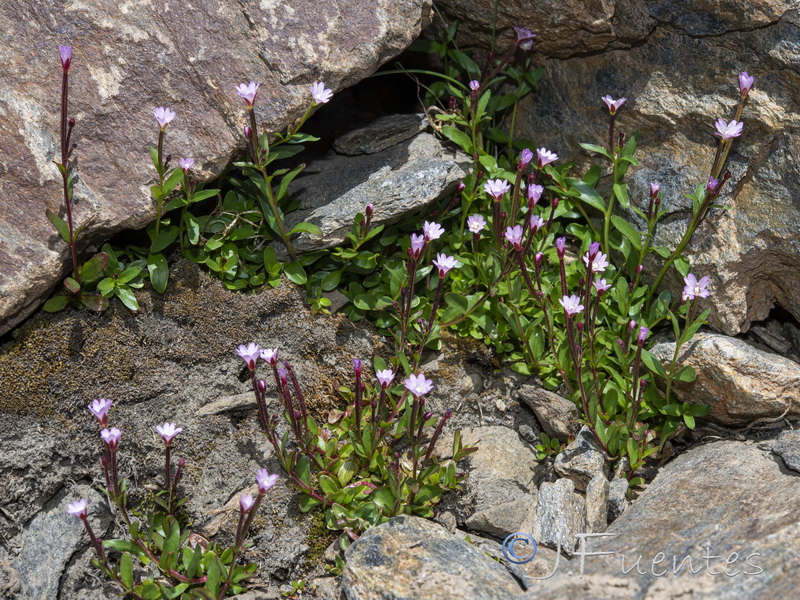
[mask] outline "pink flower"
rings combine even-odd
[[[162,426],[157,425],[155,428],[162,437],[166,444],[166,445],[170,445],[173,438],[183,431],[183,429],[176,427],[175,423],[165,422]]]
[[[638,345],[643,345],[649,333],[649,328],[643,326],[639,328],[639,332],[637,337],[637,341]]]
[[[240,508],[242,512],[246,514],[251,510],[255,503],[254,497],[250,494],[243,493],[240,497]]]
[[[81,499],[70,503],[67,507],[67,512],[81,519],[86,519],[88,511],[88,499]]]
[[[660,190],[660,183],[656,181],[650,183],[650,196],[654,199],[658,194]]]
[[[506,240],[514,246],[515,250],[520,251],[522,247],[523,230],[520,225],[515,225],[513,228],[509,226],[505,232],[505,236]]]
[[[603,272],[609,265],[607,257],[603,252],[598,252],[592,261],[592,272]],[[589,261],[589,253],[587,252],[582,258],[584,263],[588,269]]]
[[[237,93],[245,102],[248,108],[252,109],[257,95],[260,84],[252,81],[247,84],[239,84],[236,88]]]
[[[486,225],[486,221],[481,215],[475,214],[468,217],[467,222],[468,230],[474,234],[478,234],[483,230]]]
[[[271,474],[264,468],[257,470],[257,481],[259,489],[259,493],[262,494],[266,493],[269,489],[275,485],[279,478],[279,474]]]
[[[683,292],[682,298],[684,301],[688,299],[694,300],[696,297],[705,298],[709,296],[710,292],[707,288],[709,280],[709,276],[704,276],[698,280],[694,274],[690,273],[684,278],[685,286]]]
[[[743,128],[743,123],[733,120],[729,123],[720,118],[715,122],[716,131],[714,134],[721,138],[723,141],[729,139],[740,136]]]
[[[593,284],[599,296],[608,290],[612,285],[608,284],[604,278],[594,280]]]
[[[528,186],[527,191],[527,197],[529,202],[534,206],[538,203],[544,191],[543,186],[534,184]]]
[[[193,167],[194,161],[192,158],[180,158],[179,163],[184,172],[187,172]]]
[[[564,309],[567,316],[572,317],[579,312],[583,311],[584,307],[580,302],[580,299],[577,295],[565,296],[558,300]]]
[[[533,153],[530,149],[526,148],[522,151],[520,159],[518,163],[518,169],[521,170],[525,168],[531,161],[533,157]]]
[[[237,347],[236,352],[246,363],[252,372],[255,368],[257,359],[261,356],[262,352],[258,344],[254,343],[250,343],[246,345],[241,345]]]
[[[162,131],[164,131],[169,123],[176,117],[176,113],[170,109],[166,107],[158,107],[154,109],[153,113]]]
[[[274,366],[277,364],[277,360],[278,348],[270,349],[266,348],[261,350],[260,358],[261,358],[270,365]]]
[[[745,97],[749,92],[754,83],[754,77],[748,75],[747,71],[739,73],[739,80],[740,94]]]
[[[112,400],[108,399],[99,399],[94,401],[87,407],[95,417],[99,423],[104,429],[107,425],[108,413],[112,405]]]
[[[119,440],[121,436],[121,431],[113,426],[111,429],[104,428],[100,433],[101,437],[108,447],[112,450],[116,449],[119,443]]]
[[[609,95],[607,95],[602,97],[603,102],[607,105],[610,115],[614,116],[621,106],[626,102],[627,98],[624,97],[617,100],[615,100]]]
[[[507,180],[495,179],[497,180],[488,180],[484,185],[484,191],[489,195],[493,197],[495,201],[499,201],[503,196],[506,193],[511,189],[511,187]]]
[[[426,241],[430,241],[438,239],[444,233],[444,229],[438,223],[425,221],[423,225],[423,234]]]
[[[565,253],[566,239],[565,237],[560,237],[555,240],[555,244],[557,252],[559,258],[563,258]]]
[[[542,217],[533,215],[531,215],[529,222],[529,226],[531,230],[535,233],[544,226],[545,223]]]
[[[439,276],[440,278],[444,278],[448,271],[459,266],[459,262],[454,257],[445,255],[444,253],[438,253],[436,260],[432,261],[434,265],[438,268]]]
[[[716,193],[718,187],[720,183],[720,180],[716,179],[712,176],[710,176],[709,179],[707,186],[707,190],[711,193]]]
[[[362,373],[362,361],[359,359],[353,359],[353,366],[356,377],[361,377]]]
[[[60,57],[62,64],[62,68],[65,72],[69,69],[71,62],[72,48],[68,46],[58,45]]]
[[[408,391],[418,398],[430,392],[433,388],[433,384],[432,380],[426,379],[422,373],[418,375],[412,375],[403,382]]]
[[[529,28],[518,26],[513,26],[515,33],[515,43],[521,50],[531,50],[535,36]]]
[[[425,238],[423,235],[415,234],[411,234],[410,239],[411,239],[410,250],[414,258],[419,258],[425,245]]]
[[[393,381],[395,374],[391,369],[386,369],[384,370],[378,370],[375,374],[377,378],[382,389],[387,389]]]
[[[333,94],[332,90],[326,88],[323,82],[318,81],[311,85],[311,93],[313,101],[318,104],[323,104],[328,102],[331,98]]]
[[[473,80],[469,82],[469,88],[474,92],[478,91],[480,87],[480,83],[476,80]]]
[[[554,153],[544,148],[539,148],[541,149],[537,149],[538,161],[538,166],[540,169],[546,165],[558,159],[558,156]]]

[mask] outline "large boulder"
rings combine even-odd
[[[714,296],[726,302],[710,301],[712,326],[730,335],[747,330],[751,322],[764,319],[776,304],[800,319],[800,272],[795,267],[800,250],[800,198],[796,191],[800,182],[800,110],[797,99],[800,88],[800,16],[796,0],[723,0],[719,2],[646,0],[605,2],[596,11],[589,8],[596,3],[561,3],[544,19],[540,14],[550,3],[503,2],[497,16],[501,39],[509,39],[511,24],[531,27],[543,41],[534,48],[545,71],[538,89],[523,104],[517,134],[556,151],[564,160],[576,160],[580,169],[593,159],[577,145],[581,142],[607,144],[607,109],[600,99],[605,94],[629,99],[618,116],[618,127],[628,133],[641,132],[638,168],[631,169],[629,192],[634,202],[646,202],[650,181],[659,180],[670,215],[658,231],[658,242],[675,247],[691,217],[684,194],[707,181],[715,151],[714,122],[717,118],[731,119],[738,98],[737,73],[747,70],[756,80],[743,114],[744,134],[731,151],[729,165],[733,176],[720,200],[730,211],[713,210],[687,249],[695,273],[710,276]],[[492,19],[491,0],[471,0],[464,10],[469,28],[477,31],[462,42],[485,46]],[[680,279],[672,276],[664,284],[679,293]],[[456,18],[455,1],[448,18]]]
[[[73,139],[77,144],[80,177],[75,188],[75,214],[78,225],[91,221],[79,243],[81,250],[119,230],[145,227],[156,215],[148,190],[154,179],[147,145],[155,143],[158,129],[151,112],[155,106],[170,106],[178,115],[168,129],[166,153],[194,157],[197,175],[205,180],[218,175],[243,146],[244,105],[233,89],[239,82],[254,80],[262,83],[256,112],[265,130],[279,131],[301,115],[310,102],[309,85],[319,79],[335,91],[356,83],[403,50],[429,21],[431,0],[335,0],[321,3],[212,1],[197,4],[173,3],[158,11],[147,3],[133,3],[122,8],[117,1],[103,0],[87,3],[34,3],[23,0],[10,0],[0,5],[4,41],[0,48],[0,198],[0,336],[32,312],[65,271],[68,252],[44,214],[47,207],[59,210],[62,198],[58,171],[52,162],[57,152],[61,71],[57,43],[74,46],[69,114],[77,118]]]

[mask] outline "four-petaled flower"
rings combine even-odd
[[[539,216],[531,215],[529,222],[529,226],[531,230],[535,233],[544,226],[545,223],[543,218]]]
[[[164,131],[169,123],[176,117],[176,113],[170,109],[166,107],[158,107],[154,109],[153,113],[162,131]]]
[[[515,33],[515,44],[523,50],[531,50],[536,35],[528,28],[520,26],[513,26]]]
[[[740,92],[741,96],[746,96],[749,92],[754,83],[754,77],[748,75],[747,71],[739,73],[739,82]]]
[[[255,503],[255,499],[251,494],[243,493],[240,497],[240,508],[242,512],[246,514],[251,510]]]
[[[167,445],[171,445],[170,444],[173,438],[183,431],[183,429],[175,426],[177,425],[174,423],[165,422],[163,425],[158,425],[154,427],[161,436]]]
[[[716,179],[712,176],[710,176],[709,179],[707,186],[707,190],[712,193],[716,193],[718,187],[720,183],[720,180]]]
[[[410,250],[414,258],[419,258],[425,245],[425,236],[418,234],[411,234],[410,239]]]
[[[257,95],[260,84],[252,81],[248,84],[242,83],[236,87],[237,94],[244,100],[248,108],[252,109]]]
[[[582,311],[584,307],[580,302],[581,299],[576,295],[567,296],[565,294],[559,301],[568,317],[572,317],[576,314]]]
[[[121,432],[117,427],[113,427],[109,429],[105,428],[100,433],[101,437],[108,446],[112,450],[118,446],[119,440],[121,436]]]
[[[637,338],[637,343],[640,345],[644,344],[644,343],[646,339],[649,334],[649,328],[643,326],[639,328],[639,332]]]
[[[604,278],[594,280],[593,285],[597,291],[598,295],[601,295],[611,287],[611,285],[607,283]]]
[[[499,179],[493,180],[489,179],[484,185],[484,191],[496,201],[499,201],[503,196],[506,193],[512,188],[506,179]]]
[[[403,381],[405,388],[416,397],[418,398],[430,392],[433,388],[433,384],[432,380],[426,379],[423,374],[415,375],[412,374],[409,378]]]
[[[538,166],[540,169],[546,165],[558,159],[558,155],[544,148],[537,149],[538,161]]]
[[[598,252],[592,261],[592,272],[603,272],[609,265],[607,257],[603,252]],[[583,262],[588,268],[589,262],[589,253],[585,253],[583,257]]]
[[[279,478],[279,474],[270,474],[267,469],[263,468],[257,471],[257,477],[256,477],[259,489],[259,493],[264,494],[272,487],[273,487]]]
[[[483,230],[486,225],[486,222],[483,216],[476,214],[468,217],[467,222],[468,230],[474,234],[478,234]]]
[[[391,384],[395,376],[394,372],[390,369],[383,370],[378,370],[375,374],[377,378],[382,389],[387,389]]]
[[[530,149],[526,148],[522,152],[518,165],[518,169],[521,170],[525,168],[531,161],[533,157],[533,153]]]
[[[614,116],[621,106],[626,102],[627,98],[623,97],[619,99],[615,100],[609,95],[607,95],[602,97],[603,102],[607,105],[610,115]]]
[[[455,257],[449,256],[443,253],[437,253],[437,258],[431,262],[438,268],[439,276],[440,278],[444,278],[448,271],[459,266],[459,263]]]
[[[63,71],[67,71],[69,69],[71,62],[72,49],[70,46],[58,45],[60,57],[62,63],[62,67]]]
[[[543,186],[537,184],[533,184],[527,187],[527,197],[529,201],[534,206],[538,203],[544,191]]]
[[[81,499],[70,503],[67,507],[67,512],[81,519],[85,519],[87,517],[88,509],[88,499]]]
[[[650,194],[651,198],[655,198],[658,194],[660,191],[660,183],[656,181],[650,183]]]
[[[311,93],[313,101],[318,104],[322,104],[327,103],[331,98],[334,92],[330,89],[326,88],[323,82],[317,81],[319,82],[314,82],[311,86]]]
[[[696,297],[705,298],[709,296],[710,292],[707,288],[709,280],[709,276],[703,276],[698,280],[694,274],[690,273],[684,278],[685,287],[683,291],[682,298],[684,301],[688,299],[694,300]]]
[[[520,225],[515,225],[513,228],[509,226],[505,232],[505,236],[506,240],[514,246],[515,250],[520,251],[522,247],[523,230]]]
[[[480,83],[476,80],[471,80],[469,83],[469,87],[473,92],[478,91],[480,87]]]
[[[194,159],[190,158],[180,158],[179,163],[181,168],[184,172],[188,172],[192,168],[194,163]]]
[[[277,360],[278,348],[266,348],[261,350],[260,356],[264,361],[273,366],[277,365]]]
[[[108,417],[108,412],[112,404],[112,400],[108,399],[99,399],[93,401],[88,407],[88,408],[98,421],[102,427],[106,428]]]
[[[438,223],[425,221],[423,225],[423,234],[426,241],[430,241],[438,239],[444,233],[444,229]]]
[[[724,141],[741,135],[744,123],[733,120],[729,123],[719,117],[715,124],[716,131],[713,133]]]
[[[255,368],[257,359],[261,356],[262,352],[258,344],[252,342],[246,345],[241,345],[237,347],[236,352],[245,362],[252,372]]]

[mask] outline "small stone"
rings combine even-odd
[[[330,313],[336,313],[349,302],[349,299],[342,293],[337,289],[327,292],[323,293],[323,297],[327,298],[331,303],[328,309]]]
[[[586,533],[601,533],[606,530],[608,523],[608,508],[609,482],[603,473],[599,473],[591,479],[586,489],[585,507],[586,515]]]
[[[253,391],[240,394],[226,396],[203,406],[196,412],[196,416],[205,416],[221,414],[226,412],[242,410],[251,410],[257,408],[257,403]]]
[[[457,525],[457,518],[455,514],[451,511],[445,511],[435,517],[436,522],[440,524],[450,533],[454,533],[456,529]]]
[[[587,426],[584,426],[577,435],[576,439],[565,448],[555,459],[554,467],[557,473],[572,480],[578,490],[585,491],[591,479],[598,474],[608,477],[608,464],[605,459],[605,455]]]
[[[532,427],[526,424],[521,424],[518,429],[520,436],[522,439],[530,444],[537,444],[538,440],[537,436]]]
[[[608,494],[608,508],[607,519],[608,523],[615,521],[625,510],[628,506],[628,502],[626,497],[629,485],[627,480],[623,478],[612,479],[609,485]]]
[[[800,430],[783,431],[771,445],[772,452],[780,457],[789,469],[800,472]]]
[[[425,129],[429,125],[425,114],[412,114],[387,115],[371,122],[366,126],[342,135],[334,142],[334,148],[337,153],[352,156],[364,154],[374,154],[411,138]]]
[[[519,398],[532,409],[542,427],[547,435],[555,438],[563,443],[576,434],[578,430],[579,411],[574,403],[560,396],[541,387],[533,385],[523,385],[518,392]]]
[[[545,482],[539,488],[533,537],[538,543],[555,548],[560,545],[562,549],[571,554],[576,546],[576,534],[585,532],[586,527],[584,513],[585,503],[583,497],[575,493],[575,485],[571,479],[560,479],[553,483]]]

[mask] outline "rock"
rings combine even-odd
[[[412,598],[430,600],[448,600],[452,598],[469,598],[473,600],[506,600],[521,593],[519,585],[506,569],[473,546],[448,533],[439,525],[417,517],[399,516],[367,531],[357,540],[353,542],[346,552],[346,564],[342,576],[342,594],[349,600],[367,600]]]
[[[561,476],[571,479],[575,484],[575,488],[581,491],[585,491],[591,479],[600,474],[608,477],[608,464],[602,451],[587,426],[584,426],[577,435],[576,439],[557,455],[554,464],[555,471]]]
[[[792,347],[791,341],[787,338],[780,323],[774,320],[768,320],[766,326],[758,325],[752,325],[749,331],[754,335],[771,350],[785,356],[791,351]]]
[[[525,402],[533,411],[542,427],[547,434],[563,443],[578,432],[578,426],[579,412],[577,407],[574,403],[559,395],[534,385],[523,385],[518,392],[519,398]]]
[[[714,333],[698,333],[682,347],[678,365],[689,365],[696,369],[698,378],[692,383],[676,382],[673,388],[677,396],[687,402],[708,404],[711,408],[709,418],[726,425],[745,425],[761,418],[772,418],[784,415],[788,418],[800,416],[800,364],[777,355],[758,350],[738,339]],[[674,343],[658,343],[651,351],[665,363],[671,360],[674,353]]]
[[[52,163],[57,146],[61,68],[56,44],[73,45],[69,114],[77,118],[74,132],[80,177],[75,190],[75,216],[78,226],[92,221],[79,241],[81,251],[121,230],[142,228],[156,216],[148,191],[155,178],[146,145],[155,143],[159,131],[151,111],[157,106],[170,106],[178,115],[167,131],[166,152],[195,158],[196,176],[205,181],[221,173],[235,152],[243,149],[244,105],[233,88],[249,79],[262,83],[256,111],[263,130],[279,131],[299,117],[310,103],[309,84],[320,79],[335,91],[352,85],[404,50],[430,20],[430,0],[358,2],[336,0],[323,5],[274,2],[241,4],[232,0],[200,5],[174,4],[156,9],[138,2],[124,9],[110,0],[70,5],[48,5],[12,0],[0,8],[7,38],[0,51],[3,66],[0,88],[6,91],[0,104],[0,154],[3,158],[0,191],[5,203],[0,222],[0,336],[32,312],[67,269],[68,248],[58,240],[44,209],[61,207],[60,175]],[[174,25],[192,22],[190,29]]]
[[[112,522],[110,515],[104,507],[103,498],[89,486],[81,485],[71,489],[68,495],[63,495],[49,510],[39,513],[31,522],[27,524],[20,537],[21,552],[12,562],[12,566],[17,572],[21,585],[21,598],[28,600],[50,600],[59,596],[60,586],[60,577],[67,564],[78,550],[89,543],[83,524],[79,519],[66,512],[68,504],[81,498],[87,498],[89,502],[89,522],[98,537],[104,537]]]
[[[560,571],[544,584],[520,597],[529,600],[553,600],[565,598],[623,598],[630,600],[684,598],[786,598],[795,596],[797,570],[800,566],[800,557],[795,547],[800,528],[800,506],[796,501],[800,488],[800,477],[788,474],[772,456],[751,443],[720,441],[691,449],[664,467],[641,495],[607,530],[612,536],[586,540],[586,552],[610,552],[606,555],[586,556],[582,578]],[[573,572],[578,561],[572,559]],[[691,560],[692,575],[687,557]]]
[[[468,528],[503,538],[511,533],[525,530],[525,523],[532,517],[536,504],[534,480],[535,455],[529,447],[522,442],[514,430],[500,426],[489,426],[464,430],[463,435],[464,444],[473,443],[480,439],[479,450],[471,456],[470,485],[475,493],[475,511],[465,523]]]
[[[409,140],[372,155],[356,157],[341,156],[331,151],[314,162],[314,170],[296,179],[289,188],[291,194],[300,194],[303,199],[298,210],[287,215],[287,223],[290,227],[302,221],[313,223],[323,231],[322,239],[302,233],[293,244],[298,251],[306,252],[335,246],[345,241],[345,233],[351,230],[355,216],[371,203],[374,207],[373,224],[393,223],[409,212],[418,210],[450,193],[466,174],[462,166],[463,158],[452,155],[432,134],[422,133]]]
[[[246,410],[256,409],[257,405],[253,391],[240,394],[230,395],[211,402],[201,407],[196,413],[197,416],[204,416],[220,414],[231,411]],[[274,398],[272,402],[278,402]]]
[[[575,549],[575,535],[585,532],[586,526],[584,510],[585,504],[583,497],[575,493],[575,485],[571,479],[558,479],[555,483],[543,482],[539,489],[537,502],[535,523],[532,534],[537,543],[555,548],[559,547],[564,551],[571,554]]]
[[[429,124],[424,114],[400,114],[398,115],[388,115],[377,119],[366,126],[347,133],[335,140],[334,147],[337,153],[352,156],[364,154],[374,154],[411,138],[425,129]]]
[[[772,442],[771,447],[772,452],[780,457],[788,468],[800,473],[800,430],[791,430],[782,432],[777,439]]]
[[[615,478],[609,483],[608,500],[608,514],[607,518],[608,522],[613,522],[624,512],[628,505],[627,494],[629,485],[627,480],[623,478]]]
[[[608,523],[608,513],[609,509],[608,504],[610,484],[608,480],[603,473],[598,473],[591,480],[586,488],[585,505],[586,533],[600,533],[606,530]]]

